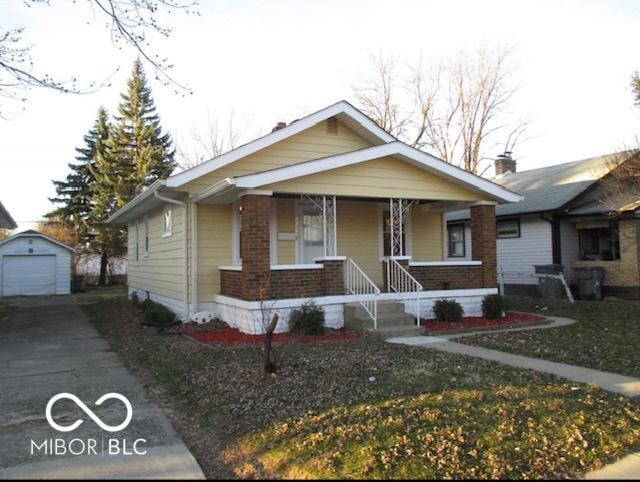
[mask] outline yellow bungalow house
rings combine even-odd
[[[520,201],[520,196],[499,185],[469,173],[399,141],[350,104],[342,101],[289,124],[279,124],[271,133],[220,156],[155,183],[113,215],[109,222],[128,226],[128,290],[166,305],[187,320],[204,311],[249,334],[263,331],[263,308],[280,312],[282,322],[277,329],[285,330],[288,311],[311,299],[324,308],[327,326],[343,327],[347,306],[354,306],[369,319],[371,329],[377,327],[384,303],[401,303],[406,314],[429,316],[435,299],[452,298],[462,303],[467,314],[478,314],[483,296],[496,292],[495,204]],[[470,207],[473,252],[470,260],[447,261],[445,212]]]

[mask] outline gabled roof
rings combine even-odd
[[[356,133],[370,141],[378,144],[396,141],[397,139],[380,127],[370,118],[346,101],[343,100],[314,113],[292,122],[287,126],[254,140],[235,149],[189,169],[171,176],[166,181],[167,187],[178,187],[199,177],[272,145],[307,129],[324,120],[335,117]]]
[[[24,237],[40,237],[63,248],[68,250],[71,252],[75,252],[75,249],[55,239],[37,231],[33,230],[26,230],[28,231],[21,232],[8,237],[1,241],[0,240],[0,245],[2,245],[19,238]]]
[[[524,196],[524,200],[517,203],[498,206],[496,210],[496,216],[506,216],[551,211],[561,208],[586,190],[613,169],[620,162],[632,156],[632,151],[622,152],[525,171],[518,173],[508,173],[492,180],[504,187]],[[461,210],[448,213],[447,217],[448,221],[469,219],[469,210]]]
[[[389,156],[397,157],[415,166],[464,185],[469,188],[487,193],[499,202],[514,202],[521,201],[522,197],[499,185],[454,166],[424,152],[398,141],[300,163],[271,170],[224,180],[194,199],[204,198],[214,195],[233,186],[239,189],[254,189],[270,184],[360,163],[379,158]]]
[[[0,228],[16,229],[17,225],[14,220],[0,201]]]

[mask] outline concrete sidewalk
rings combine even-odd
[[[144,388],[126,369],[104,339],[99,336],[70,296],[38,297],[11,300],[19,306],[11,318],[0,323],[0,479],[49,478],[116,478],[120,479],[151,478],[203,479],[204,475],[198,464],[173,428],[160,408],[146,400]],[[52,407],[52,417],[56,423],[67,427],[77,420],[83,420],[76,430],[62,433],[51,427],[45,417],[45,408],[51,397],[62,392],[74,394],[104,423],[113,426],[119,425],[126,415],[126,408],[121,401],[107,399],[101,407],[94,404],[103,395],[112,392],[124,395],[131,403],[133,414],[130,424],[120,432],[109,432],[102,429],[79,406],[68,400],[60,400]],[[57,455],[33,449],[32,441],[39,444],[52,439],[63,439],[66,444],[75,439],[75,453],[87,440],[97,440],[99,454],[84,452],[80,455]],[[140,444],[141,451],[147,451],[144,455],[109,454],[108,450],[100,449],[114,439],[118,439],[120,446],[127,444],[130,453],[134,440],[145,439]]]

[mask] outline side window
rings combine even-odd
[[[167,208],[163,213],[162,221],[163,223],[163,237],[167,237],[172,235],[172,212],[171,208]]]
[[[145,256],[147,256],[149,251],[149,219],[147,215],[144,218],[144,249],[143,251]]]
[[[449,257],[465,257],[465,239],[464,224],[457,224],[453,225],[448,225],[448,235]]]
[[[506,238],[520,238],[520,223],[519,219],[512,219],[506,220],[498,221],[496,225],[497,231],[497,238],[501,239]]]

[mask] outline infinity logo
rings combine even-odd
[[[47,404],[46,409],[46,417],[49,424],[56,430],[63,432],[69,432],[78,428],[84,421],[79,419],[69,426],[62,426],[56,423],[53,419],[51,412],[53,405],[59,400],[64,399],[68,399],[72,401],[78,406],[102,429],[109,432],[115,432],[120,431],[127,427],[131,420],[133,412],[132,407],[127,398],[120,394],[116,393],[108,393],[99,398],[94,404],[98,406],[107,400],[114,398],[121,401],[125,406],[127,410],[127,414],[125,419],[120,425],[114,426],[107,425],[100,420],[93,411],[86,406],[79,398],[72,394],[68,393],[61,393],[51,398]]]

